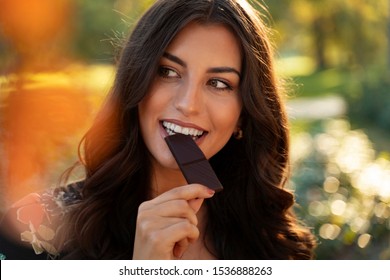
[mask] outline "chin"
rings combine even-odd
[[[159,166],[165,168],[170,169],[179,170],[179,169],[178,165],[173,156],[168,149],[162,149],[164,150],[160,150],[160,154],[155,156],[153,156],[153,162]]]

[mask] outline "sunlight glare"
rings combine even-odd
[[[366,233],[359,236],[357,243],[360,248],[365,248],[369,243],[371,239],[371,235]]]
[[[320,227],[319,233],[322,238],[327,239],[333,240],[337,238],[341,231],[341,228],[338,226],[334,224],[332,224],[326,223]]]

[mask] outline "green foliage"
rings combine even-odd
[[[279,32],[278,43],[279,47],[283,53],[311,56],[315,59],[319,68],[340,67],[348,68],[354,65],[360,65],[365,66],[381,62],[387,51],[389,37],[383,35],[388,33],[387,29],[389,20],[388,12],[390,3],[386,0],[348,0],[344,1],[334,0],[283,0],[281,1],[265,1],[274,20],[274,26]]]
[[[306,121],[302,130],[302,123],[295,123],[293,127],[292,147],[293,163],[293,170],[292,185],[296,192],[298,205],[297,212],[314,231],[320,242],[316,252],[318,259],[390,259],[389,239],[390,235],[390,161],[382,155],[377,156],[369,139],[363,131],[351,129],[349,122],[345,120],[329,120],[310,123]]]
[[[126,28],[121,20],[121,16],[114,9],[114,1],[112,0],[101,1],[87,0],[77,1],[76,18],[76,31],[74,35],[74,43],[75,53],[85,60],[90,60],[96,63],[105,62],[109,63],[113,62],[115,50],[113,43],[118,34],[121,34]]]
[[[137,1],[131,0],[76,0],[77,6],[75,15],[76,19],[76,30],[74,38],[74,48],[76,53],[85,60],[97,63],[112,63],[115,59],[122,45],[123,41],[128,35],[132,27],[136,22],[141,14],[154,1],[150,0]]]
[[[352,74],[346,71],[339,69],[334,68],[316,72],[309,75],[298,76],[294,76],[293,79],[294,83],[299,87],[296,94],[298,97],[317,96],[322,96],[330,94],[337,94],[344,93],[349,87],[349,83],[354,81],[351,79]]]
[[[386,131],[390,131],[390,73],[384,71],[375,75],[375,79],[365,78],[362,82],[362,90],[358,96],[347,96],[350,106],[350,117],[360,123],[370,126],[374,125],[379,127]]]

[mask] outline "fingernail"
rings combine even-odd
[[[215,191],[211,189],[207,188],[209,189],[207,191],[210,196],[214,195],[215,193]]]

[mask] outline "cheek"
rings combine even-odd
[[[138,112],[140,127],[142,133],[144,134],[147,126],[149,112],[148,114],[148,103],[146,99],[146,98],[139,104],[138,108]],[[144,138],[144,135],[143,136]]]
[[[160,111],[168,107],[172,101],[173,90],[167,86],[158,82],[154,82],[146,96],[144,97],[139,106],[143,113],[143,117],[147,117],[151,114],[155,114]]]
[[[139,122],[141,133],[143,139],[148,148],[152,145],[155,138],[156,128],[157,118],[156,113],[160,111],[156,106],[155,102],[155,98],[153,98],[149,95],[142,100],[139,104],[138,108]]]
[[[221,104],[212,111],[209,115],[210,119],[212,120],[214,132],[209,146],[207,148],[205,147],[206,156],[209,158],[217,153],[221,149],[226,145],[233,133],[238,123],[240,116],[242,107],[240,102],[234,100],[234,101]]]
[[[222,130],[226,132],[226,134],[230,134],[233,132],[237,125],[241,112],[242,107],[241,103],[237,100],[233,100],[235,101],[228,102],[222,106],[216,107],[213,111],[215,122],[214,124],[218,130]]]
[[[150,121],[152,121],[153,117],[164,108],[165,104],[164,95],[155,90],[153,90],[149,92],[139,104],[138,108],[139,112],[139,115],[141,126],[144,125]]]

